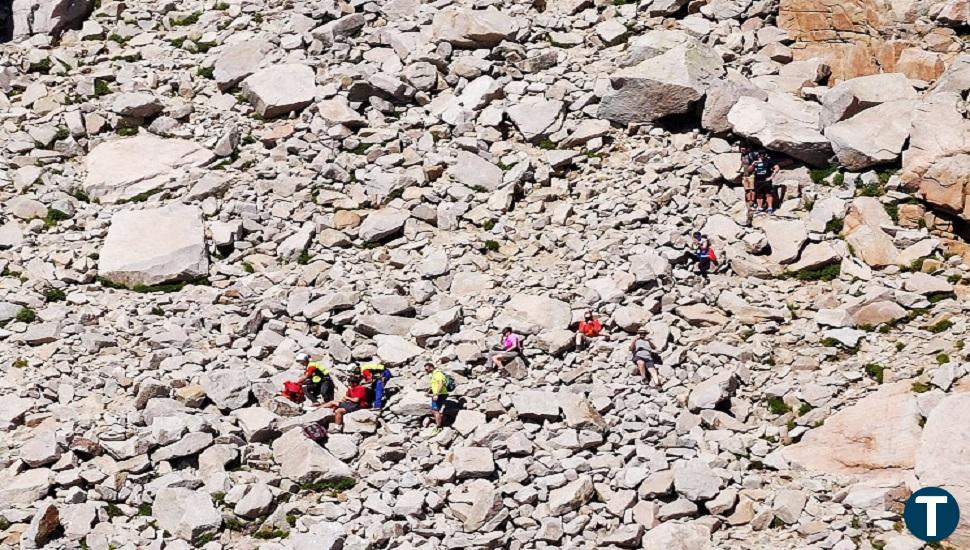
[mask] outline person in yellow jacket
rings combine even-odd
[[[448,376],[438,368],[437,370],[432,363],[426,363],[425,367],[426,373],[430,374],[431,408],[432,414],[436,426],[433,432],[433,436],[441,432],[443,424],[443,416],[445,407],[445,403],[448,395]]]
[[[391,371],[382,364],[375,361],[373,362],[360,365],[360,373],[365,383],[372,383],[373,393],[372,407],[378,409],[382,408],[385,386],[392,376]]]
[[[297,363],[301,365],[304,370],[303,374],[295,381],[302,385],[305,394],[313,404],[321,400],[325,402],[333,400],[334,386],[329,369],[323,366],[321,363],[310,361],[310,356],[306,353],[299,353],[296,357]]]

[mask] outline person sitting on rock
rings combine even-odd
[[[637,334],[631,342],[629,348],[633,356],[632,360],[643,382],[650,382],[651,385],[659,388],[661,383],[655,360],[655,354],[646,338],[648,331],[646,328],[640,328]]]
[[[309,354],[301,352],[296,355],[296,362],[302,366],[304,372],[295,382],[302,385],[305,395],[309,398],[310,402],[314,404],[321,400],[326,401],[332,400],[334,396],[334,385],[329,370],[317,362],[311,362]]]
[[[376,360],[370,363],[365,363],[360,366],[360,370],[364,383],[373,383],[373,395],[372,408],[379,409],[382,407],[385,385],[392,375],[390,370]]]
[[[324,403],[319,407],[326,407],[334,409],[334,420],[335,424],[338,429],[343,426],[343,415],[368,407],[367,396],[367,390],[362,384],[362,377],[358,374],[352,374],[348,381],[349,385],[346,391],[345,396],[343,401],[332,401]]]
[[[489,360],[497,369],[504,369],[504,362],[510,362],[518,358],[522,357],[522,340],[520,336],[515,334],[511,327],[505,327],[502,331],[501,341],[496,347],[495,351],[489,356]]]
[[[584,318],[579,324],[575,337],[575,345],[577,349],[581,349],[590,339],[599,336],[602,330],[602,322],[590,311],[585,311]]]

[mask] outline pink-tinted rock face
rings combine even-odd
[[[791,49],[794,60],[817,57],[828,63],[832,70],[831,78],[836,81],[883,72],[901,72],[914,79],[934,80],[942,73],[950,57],[948,45],[953,38],[945,33],[933,32],[923,38],[912,30],[901,33],[902,39],[884,39],[885,33],[913,21],[923,7],[917,2],[889,2],[877,0],[782,0],[779,9],[779,26],[786,30],[795,42]]]

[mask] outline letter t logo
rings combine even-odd
[[[935,496],[922,495],[915,498],[915,502],[919,504],[924,504],[927,506],[926,515],[926,535],[929,537],[936,537],[937,533],[937,521],[936,506],[940,504],[947,504],[947,498],[945,495]]]

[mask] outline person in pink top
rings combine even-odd
[[[522,340],[520,336],[515,334],[510,327],[505,327],[502,331],[502,337],[497,350],[488,357],[495,367],[500,369],[504,367],[503,361],[511,361],[521,356],[522,350]]]

